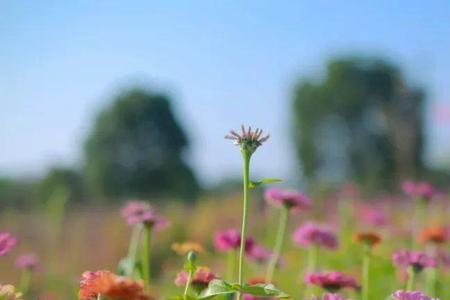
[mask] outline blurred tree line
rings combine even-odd
[[[324,76],[316,80],[309,78],[303,78],[297,83],[293,101],[294,137],[297,153],[304,176],[311,182],[332,182],[337,183],[350,180],[360,184],[368,189],[391,188],[397,187],[398,181],[407,178],[421,177],[430,174],[430,170],[426,170],[423,162],[424,136],[424,122],[425,94],[422,88],[409,84],[397,66],[385,60],[377,58],[349,57],[341,57],[328,62]]]
[[[175,116],[168,96],[139,88],[133,88],[124,91],[111,100],[111,104],[98,114],[84,145],[84,156],[81,168],[56,167],[49,170],[45,177],[40,180],[25,181],[8,179],[0,180],[0,205],[29,206],[38,198],[40,204],[55,206],[55,197],[71,203],[81,203],[89,201],[114,201],[132,197],[159,199],[175,198],[190,201],[196,197],[200,187],[193,171],[186,162],[185,155],[190,142]]]
[[[442,180],[450,179],[447,172],[438,172],[427,170],[423,161],[425,92],[419,87],[409,84],[398,67],[382,58],[340,57],[329,61],[324,75],[318,78],[300,78],[293,93],[293,137],[299,162],[299,170],[310,183],[338,183],[351,180],[371,189],[392,188],[400,179],[434,175]],[[176,198],[188,201],[195,199],[201,189],[193,171],[184,158],[189,148],[189,141],[174,113],[169,97],[149,90],[133,88],[123,91],[111,100],[109,106],[98,114],[84,144],[84,154],[82,164],[79,168],[52,168],[41,180],[0,180],[0,205],[28,206],[37,198],[43,203],[62,196],[69,202],[81,203],[85,201],[112,201],[133,197],[160,199]],[[217,192],[230,190],[229,182],[210,190]]]

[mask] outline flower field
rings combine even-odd
[[[250,180],[250,157],[269,137],[262,137],[262,132],[243,129],[241,133],[231,132],[230,137],[239,147],[244,160],[243,192],[220,198],[211,197],[198,200],[195,205],[132,199],[121,207],[80,207],[64,213],[47,210],[28,212],[3,210],[0,220],[0,276],[1,280],[0,299],[111,299],[120,300],[175,299],[271,299],[275,298],[336,300],[341,299],[381,300],[386,299],[405,300],[450,299],[450,275],[449,226],[450,204],[449,197],[426,182],[405,181],[396,192],[369,197],[350,184],[328,191],[299,191],[277,188],[276,179]]]

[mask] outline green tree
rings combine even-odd
[[[293,102],[294,112],[294,134],[297,152],[304,174],[308,179],[337,182],[350,179],[371,187],[387,187],[400,178],[419,175],[423,168],[422,156],[423,140],[423,118],[424,94],[421,89],[408,85],[397,67],[381,59],[354,57],[345,57],[332,60],[328,63],[325,76],[321,80],[301,79],[296,86]]]
[[[188,146],[187,137],[178,123],[172,111],[169,100],[165,95],[157,94],[140,89],[131,89],[120,94],[117,98],[113,100],[112,105],[98,115],[94,127],[87,139],[85,146],[85,175],[88,188],[95,196],[103,198],[144,197],[168,197],[179,196],[191,199],[198,193],[199,186],[193,172],[184,161],[183,156]]]
[[[58,193],[63,190],[67,195],[67,200],[73,203],[78,203],[82,202],[85,198],[85,194],[83,186],[81,174],[77,171],[69,168],[55,167],[49,170],[44,178],[40,182],[38,186],[38,196],[41,203],[48,203],[54,195]]]

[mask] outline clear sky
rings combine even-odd
[[[212,181],[237,172],[240,167],[238,151],[223,137],[227,130],[243,123],[262,127],[272,133],[272,140],[255,155],[254,168],[260,175],[289,178],[296,170],[289,137],[290,97],[296,76],[319,72],[328,56],[343,53],[380,54],[400,63],[410,80],[424,86],[429,93],[430,104],[428,116],[429,157],[436,159],[449,152],[449,141],[450,67],[450,1],[144,1],[5,1],[0,3],[0,173],[13,175],[40,174],[49,166],[58,163],[75,165],[81,158],[81,145],[96,113],[104,106],[119,87],[137,81],[147,83],[173,96],[177,115],[194,143],[189,159],[204,181]],[[434,118],[437,110],[443,110],[439,119]]]

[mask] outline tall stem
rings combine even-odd
[[[234,250],[230,251],[229,251],[227,255],[227,275],[226,277],[229,282],[232,282],[235,275],[236,260],[237,256],[237,252]]]
[[[193,269],[192,268],[189,272],[188,278],[186,283],[184,291],[183,298],[184,299],[186,300],[187,298],[187,296],[189,289],[190,286],[194,275],[195,270]]]
[[[362,300],[367,300],[369,299],[369,295],[370,273],[370,265],[371,253],[371,249],[369,245],[365,245],[364,248],[362,272]]]
[[[148,291],[150,286],[150,273],[151,267],[150,263],[151,253],[150,247],[151,239],[152,227],[147,225],[144,228],[143,245],[141,255],[143,256],[141,257],[142,263],[142,272],[144,284],[145,289]]]
[[[242,149],[243,163],[243,210],[242,219],[241,236],[241,240],[239,256],[239,269],[238,282],[240,286],[244,283],[243,278],[243,269],[245,248],[246,234],[247,216],[248,212],[248,208],[249,176],[249,169],[251,153],[244,149]],[[242,293],[238,293],[238,300],[242,300]]]
[[[20,284],[20,290],[23,295],[25,295],[27,292],[29,288],[31,280],[31,270],[27,269],[21,273]]]
[[[429,268],[425,270],[425,276],[426,274],[425,283],[425,290],[427,294],[431,296],[435,296],[436,292],[437,273],[437,269],[438,268],[434,267],[433,268]],[[428,250],[429,254],[434,257],[437,257],[437,250],[435,245],[431,245]]]
[[[317,261],[319,248],[318,246],[313,244],[308,249],[308,256],[307,261],[306,272],[300,272],[300,280],[304,281],[303,280],[304,275],[311,273],[315,271],[316,271],[317,265]],[[314,287],[310,285],[308,285],[304,288],[303,297],[304,298],[305,298],[309,296],[309,294]]]
[[[414,268],[411,265],[408,269],[408,279],[406,287],[407,292],[408,291],[412,291],[414,286],[415,274]]]
[[[138,224],[133,227],[132,234],[130,241],[127,257],[129,261],[129,265],[128,263],[125,272],[126,277],[131,277],[134,271],[137,253],[142,229],[142,224]]]
[[[277,233],[276,239],[273,252],[271,258],[269,262],[267,271],[266,276],[266,282],[269,283],[272,281],[276,267],[280,257],[282,250],[287,225],[288,221],[289,208],[283,204],[280,214],[280,218]]]

